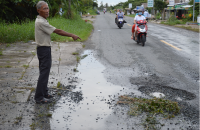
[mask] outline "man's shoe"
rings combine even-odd
[[[47,99],[50,99],[54,97],[52,95],[48,95],[44,97]]]
[[[44,98],[42,100],[38,100],[38,102],[36,99],[36,103],[39,104],[51,103],[52,102],[48,99]]]

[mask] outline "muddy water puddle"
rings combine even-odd
[[[100,130],[108,128],[108,122],[110,122],[110,117],[114,117],[113,112],[112,102],[117,102],[113,99],[115,99],[120,95],[128,94],[132,91],[134,93],[140,93],[136,90],[132,90],[116,85],[114,85],[105,79],[103,71],[107,68],[103,65],[93,56],[95,55],[93,51],[87,50],[82,54],[88,56],[81,60],[77,68],[78,71],[75,76],[82,80],[81,81],[72,92],[77,94],[80,100],[75,100],[72,98],[78,98],[74,94],[71,96],[67,95],[62,97],[57,103],[57,107],[53,113],[52,119],[50,124],[52,129],[62,129],[83,130]],[[116,126],[111,127],[117,130],[119,126],[118,127],[118,123]]]

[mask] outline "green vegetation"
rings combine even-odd
[[[11,101],[11,103],[15,104],[19,102],[16,101]]]
[[[9,22],[14,22],[19,21],[20,23],[23,21],[27,21],[25,20],[30,19],[32,20],[36,18],[34,17],[38,14],[36,8],[35,9],[37,2],[40,0],[1,0],[0,5],[0,6],[2,10],[0,10],[0,19]],[[74,0],[46,0],[47,4],[48,3],[50,11],[49,13],[51,17],[54,17],[59,14],[59,8],[62,8],[65,13],[66,18],[72,19],[75,12],[81,12],[86,13],[87,10],[91,8],[98,7],[98,5],[97,0]]]
[[[26,71],[23,71],[21,77],[20,76],[19,80],[23,80],[22,79]]]
[[[61,86],[60,80],[57,84],[57,88],[60,88]]]
[[[96,11],[98,11],[91,8],[90,8],[85,12],[88,13],[91,15],[97,15]]]
[[[191,26],[185,27],[187,26],[174,26],[177,27],[182,28],[188,30],[195,31],[196,32],[200,32],[199,28],[192,28]]]
[[[52,117],[52,115],[53,114],[49,113],[45,115],[48,117]]]
[[[72,55],[79,55],[79,53],[77,52],[73,52]]]
[[[83,59],[89,55],[84,55],[80,57],[82,58],[80,59]]]
[[[59,29],[61,29],[74,34],[79,36],[82,40],[83,41],[87,40],[87,39],[90,35],[91,32],[93,28],[92,24],[87,23],[79,17],[76,18],[78,19],[71,20],[60,17],[61,18],[57,18],[49,19],[49,23]],[[53,41],[58,41],[63,42],[68,41],[72,41],[74,40],[69,37],[64,37],[56,34],[52,34],[51,37]]]
[[[10,47],[10,44],[6,44],[6,47]]]
[[[30,65],[23,65],[23,66],[26,70],[29,66]]]
[[[75,69],[74,67],[73,71],[75,72],[79,72],[76,67]]]
[[[177,20],[179,19],[175,18],[173,12],[170,17],[167,21],[161,21],[161,24],[163,24],[177,27],[182,28],[193,31],[198,32],[200,32],[199,28],[193,28],[189,26],[188,27],[184,26],[177,26],[180,25],[185,25],[187,21],[188,22],[191,18],[189,15],[189,14],[185,16],[182,17],[185,17],[181,20]],[[194,23],[192,21],[189,22]]]
[[[7,68],[11,68],[13,67],[9,65],[7,65],[3,67]]]
[[[33,40],[35,39],[34,34],[34,30],[35,24],[34,26],[34,21],[29,21],[29,22],[18,24],[15,23],[11,24],[7,24],[4,22],[0,22],[0,41],[4,43],[10,43],[14,42],[21,41],[27,42],[29,40]],[[91,24],[87,23],[84,21],[79,17],[76,18],[78,19],[71,20],[60,17],[50,19],[48,19],[49,23],[59,29],[65,30],[66,31],[77,35],[82,38],[83,41],[87,40],[93,28],[93,27]],[[51,36],[53,41],[58,41],[65,42],[66,40],[69,41],[73,41],[73,39],[71,39],[68,37],[64,37],[56,34],[52,34]]]
[[[15,122],[13,123],[17,124],[22,120],[22,116],[18,117],[15,118]]]
[[[62,95],[59,91],[57,94],[57,95],[61,96]]]
[[[76,56],[76,61],[79,62],[81,58],[78,56]]]
[[[128,113],[129,115],[136,116],[144,112],[146,112],[147,115],[145,120],[143,124],[146,130],[149,130],[156,129],[159,127],[165,125],[163,124],[162,124],[158,121],[157,120],[155,116],[159,115],[164,117],[166,119],[174,118],[175,116],[176,115],[180,113],[180,107],[179,107],[177,102],[174,102],[169,100],[158,98],[149,99],[141,98],[133,98],[126,96],[120,96],[118,101],[117,104],[129,104],[130,108],[130,110]]]
[[[19,41],[23,41],[27,42],[29,40],[34,40],[34,21],[24,22],[20,24],[15,23],[11,24],[8,24],[4,22],[6,21],[1,21],[0,24],[0,41],[3,43],[11,43]]]
[[[38,123],[34,123],[34,122],[30,125],[30,129],[33,130],[35,130],[37,125],[38,125]]]
[[[83,48],[85,48],[85,45],[82,45]]]
[[[155,17],[157,20],[161,19],[161,13],[157,13]]]
[[[171,25],[172,26],[178,24],[184,24],[187,22],[183,20],[179,20],[175,17],[174,16],[173,12],[170,16],[170,17],[166,22],[162,21],[161,20],[161,24]],[[157,17],[157,16],[156,15],[156,17]]]
[[[3,54],[2,50],[0,50],[0,56],[4,55]]]
[[[31,52],[35,57],[36,53],[34,52]]]

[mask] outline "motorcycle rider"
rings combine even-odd
[[[115,20],[116,25],[117,24],[118,18],[119,17],[123,17],[124,19],[124,14],[120,8],[119,12],[117,12]]]
[[[119,12],[117,12],[116,17],[118,20],[118,17],[123,17],[124,19],[124,14],[120,8]]]
[[[136,42],[137,40],[136,34],[137,30],[137,21],[143,20],[147,22],[146,19],[142,14],[142,10],[138,10],[138,15],[135,16],[134,21],[135,27],[135,31],[133,32],[132,33],[131,39],[133,39],[134,35],[135,37]],[[132,29],[133,31],[133,28]]]

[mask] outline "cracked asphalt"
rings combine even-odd
[[[33,99],[34,91],[29,95],[31,89],[36,87],[38,75],[38,64],[34,42],[13,44],[9,47],[1,46],[1,48],[5,48],[3,54],[0,58],[1,65],[0,70],[0,88],[1,92],[0,109],[0,129],[44,129],[59,130],[63,129],[72,130],[117,130],[121,129],[130,130],[143,130],[142,121],[146,115],[130,116],[127,114],[129,107],[124,105],[116,105],[119,95],[127,95],[135,97],[152,98],[151,94],[157,92],[163,93],[166,99],[177,101],[181,107],[181,113],[174,118],[169,120],[165,119],[160,120],[164,125],[160,130],[176,130],[180,129],[187,130],[199,130],[199,33],[186,30],[148,22],[148,35],[146,45],[143,47],[130,39],[131,35],[131,28],[134,18],[124,17],[127,22],[121,30],[115,25],[114,20],[115,14],[107,14],[100,13],[93,22],[94,28],[93,32],[88,40],[83,43],[62,43],[54,42],[52,49],[52,59],[53,61],[49,81],[50,93],[55,96],[52,104],[41,105],[35,104]],[[77,63],[76,56],[71,55],[74,52],[79,52],[80,62]],[[61,82],[61,87],[56,87],[58,82]],[[83,50],[82,44],[87,45]],[[78,72],[73,72],[75,67]],[[21,99],[29,98],[28,101]],[[24,65],[28,65],[27,69]],[[25,97],[18,97],[23,95]]]

